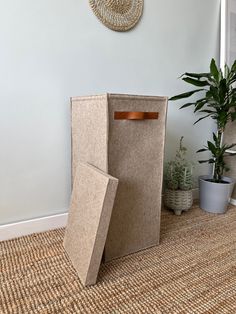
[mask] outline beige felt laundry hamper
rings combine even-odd
[[[231,144],[236,143],[236,121],[232,122],[229,122],[226,128],[224,135],[224,142],[228,144]],[[226,173],[226,176],[232,177],[232,178],[236,179],[236,155],[234,155],[226,158],[227,166],[229,166],[230,170],[230,171]],[[235,206],[236,204],[236,184],[235,187],[231,197],[232,197],[232,202]],[[234,147],[233,146],[232,151],[236,151],[236,147]]]
[[[105,245],[104,256],[105,261],[124,256],[155,245],[159,243],[162,186],[163,170],[163,163],[167,102],[167,97],[142,96],[107,94],[98,96],[82,97],[75,97],[71,98],[72,116],[72,180],[73,180],[78,162],[87,162],[112,176],[119,179],[119,183],[113,208],[107,237]]]

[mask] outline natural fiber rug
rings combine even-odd
[[[161,245],[115,261],[101,267],[97,285],[90,288],[83,288],[76,274],[63,251],[62,242],[64,230],[57,230],[0,243],[0,314],[55,313],[111,313],[115,314],[126,313],[150,313],[177,314],[182,313],[209,314],[236,313],[236,207],[231,207],[227,214],[219,216],[205,213],[195,205],[193,209],[179,217],[175,216],[170,212],[164,210],[162,214]]]

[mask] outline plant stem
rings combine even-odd
[[[222,170],[221,163],[218,157],[216,157],[215,160],[214,174],[213,177],[214,182],[219,183],[222,181],[222,174],[223,176]],[[223,129],[219,127],[218,126],[217,137],[217,149],[221,149],[223,142]]]

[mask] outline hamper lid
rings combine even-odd
[[[97,279],[108,230],[114,201],[119,180],[88,164],[82,163],[78,163],[74,182],[67,226],[64,241],[64,247],[68,255],[82,282],[85,286],[95,284]]]

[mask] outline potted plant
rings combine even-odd
[[[217,132],[213,134],[212,141],[207,141],[206,146],[197,153],[209,151],[211,155],[209,159],[199,161],[199,163],[208,163],[213,165],[213,174],[199,177],[200,199],[200,207],[208,212],[215,213],[225,213],[229,200],[231,196],[235,181],[231,178],[224,176],[225,172],[229,171],[224,158],[230,154],[229,150],[236,145],[236,144],[227,144],[223,142],[223,134],[228,121],[234,121],[236,118],[236,88],[233,86],[236,81],[236,60],[230,69],[227,65],[225,65],[224,74],[221,69],[217,67],[214,59],[212,59],[209,73],[186,73],[182,75],[182,80],[199,88],[173,97],[170,100],[186,99],[196,93],[201,93],[202,97],[195,101],[186,103],[180,108],[194,107],[194,113],[204,114],[195,123],[195,124],[204,119],[210,117],[216,122]]]
[[[164,202],[167,207],[173,210],[176,215],[181,215],[182,211],[187,211],[193,205],[192,184],[193,180],[192,175],[192,167],[194,166],[185,159],[187,150],[183,145],[183,135],[180,140],[179,148],[176,152],[175,159],[167,163],[165,171],[165,185]]]

